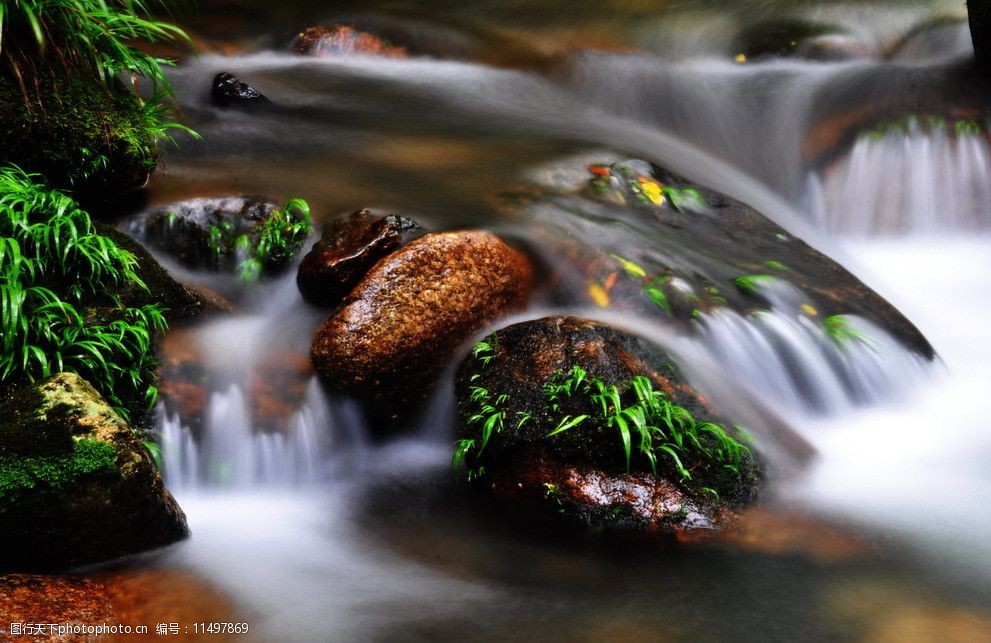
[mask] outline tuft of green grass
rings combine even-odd
[[[157,306],[125,307],[115,293],[128,282],[146,288],[135,272],[137,261],[135,256],[96,232],[89,216],[67,195],[47,188],[36,175],[29,175],[14,166],[0,167],[0,305],[2,334],[0,360],[0,382],[36,381],[64,371],[78,373],[90,382],[127,418],[127,408],[142,400],[153,405],[158,393],[151,385],[156,364],[151,351],[153,336],[167,327],[162,309]],[[88,302],[109,299],[111,305],[104,309],[87,309]]]
[[[842,348],[851,343],[858,343],[875,352],[877,351],[877,346],[876,341],[852,325],[850,319],[847,315],[837,314],[839,315],[833,315],[822,320],[822,329],[826,336],[837,346]]]
[[[616,432],[628,472],[632,469],[635,454],[648,465],[655,475],[662,461],[682,482],[693,480],[693,466],[704,466],[703,483],[717,472],[710,486],[695,485],[698,492],[719,499],[720,489],[731,491],[733,484],[724,484],[726,475],[739,482],[752,461],[750,448],[741,441],[749,438],[739,426],[731,432],[718,423],[697,420],[688,409],[678,404],[665,393],[655,388],[647,376],[636,376],[625,382],[609,384],[591,375],[577,363],[568,370],[555,373],[543,386],[544,407],[535,413],[518,411],[518,430],[529,421],[546,428],[546,439],[555,439],[566,432],[611,430]],[[466,423],[468,427],[478,426],[478,436],[456,442],[452,465],[456,471],[467,470],[470,480],[484,475],[484,468],[470,469],[465,462],[479,458],[492,436],[504,431],[510,403],[508,395],[500,395],[474,384],[470,387],[469,401],[473,411]],[[481,342],[475,359],[483,360],[487,353],[488,342]],[[574,408],[586,411],[574,413]]]
[[[755,274],[753,275],[745,275],[738,277],[733,280],[734,285],[740,290],[744,292],[753,294],[758,292],[761,287],[769,285],[777,281],[777,278],[769,275],[761,274]]]
[[[667,457],[681,478],[690,479],[692,474],[683,463],[686,456],[704,457],[712,460],[739,475],[741,460],[750,450],[717,423],[697,421],[687,409],[677,404],[662,391],[654,389],[651,380],[644,376],[636,376],[628,382],[618,384],[608,384],[597,378],[588,378],[584,370],[575,365],[570,373],[556,375],[544,390],[552,413],[559,407],[560,392],[564,392],[569,396],[579,394],[587,398],[601,413],[595,419],[618,432],[628,472],[631,466],[634,438],[637,443],[637,450],[650,464],[651,469],[656,475],[658,457]],[[577,417],[565,416],[559,419],[556,427],[547,436],[551,437],[579,426],[591,416],[583,415]]]
[[[662,189],[662,194],[675,210],[679,212],[694,211],[698,211],[703,212],[709,208],[708,203],[698,190],[691,188],[678,188],[667,186]]]
[[[161,0],[6,0],[0,7],[0,60],[16,72],[32,72],[32,60],[46,56],[59,62],[68,71],[90,71],[107,83],[123,73],[146,77],[158,88],[171,89],[163,70],[171,62],[147,54],[129,46],[132,41],[142,40],[154,43],[179,39],[188,40],[188,36],[177,26],[152,18],[152,8],[167,7],[168,3]]]
[[[217,265],[223,265],[233,251],[237,273],[244,283],[256,282],[264,271],[285,266],[298,253],[312,229],[310,208],[305,200],[291,197],[283,207],[272,211],[262,223],[248,231],[235,236],[234,226],[227,220],[210,227],[208,240],[209,248]]]
[[[790,269],[782,263],[778,261],[774,260],[767,260],[763,262],[765,266],[774,270],[777,270],[785,272],[790,271]]]

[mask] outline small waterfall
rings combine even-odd
[[[991,224],[991,148],[984,128],[975,123],[957,121],[954,127],[942,120],[928,119],[925,123],[914,117],[907,120],[903,127],[891,127],[883,131],[860,137],[845,157],[829,168],[809,174],[807,190],[808,209],[824,228],[861,235],[987,229]]]
[[[840,315],[825,318],[802,302],[806,299],[798,289],[783,281],[760,286],[761,293],[771,304],[770,308],[743,315],[728,309],[718,309],[702,315],[697,325],[700,342],[716,363],[723,365],[731,378],[745,383],[763,397],[781,403],[786,409],[818,415],[828,415],[871,403],[888,400],[908,390],[926,374],[928,362],[905,348],[879,327],[855,315]]]
[[[850,336],[844,339],[833,338],[824,329],[821,321],[807,315],[774,310],[758,311],[744,316],[730,310],[719,310],[703,315],[699,323],[699,340],[715,361],[723,366],[730,377],[746,384],[767,399],[775,400],[788,409],[812,414],[831,414],[869,403],[885,400],[905,391],[922,377],[926,369],[923,360],[899,345],[881,329],[856,316],[844,316],[843,323],[848,324]]]
[[[211,395],[202,431],[202,439],[197,443],[192,429],[159,406],[158,418],[163,456],[163,473],[167,484],[173,489],[187,489],[208,486],[243,488],[258,486],[290,486],[316,481],[324,476],[329,444],[334,435],[329,429],[339,425],[346,430],[352,430],[353,418],[341,423],[334,422],[331,405],[314,377],[308,385],[305,401],[291,418],[285,432],[255,432],[249,407],[240,386],[232,385]]]

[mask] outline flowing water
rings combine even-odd
[[[551,640],[879,640],[909,623],[909,638],[932,632],[963,637],[991,621],[991,468],[991,433],[987,429],[991,353],[984,326],[991,313],[991,174],[988,135],[917,117],[905,126],[853,139],[820,162],[805,151],[825,104],[848,105],[898,93],[922,74],[939,75],[969,51],[959,21],[919,35],[914,28],[954,5],[802,5],[802,16],[842,23],[860,57],[845,62],[781,61],[735,64],[732,36],[742,16],[716,3],[694,2],[647,20],[634,3],[616,3],[616,13],[527,14],[531,3],[491,2],[490,21],[473,19],[456,6],[432,13],[398,2],[394,15],[345,4],[351,12],[463,59],[302,59],[279,52],[281,30],[343,13],[314,2],[278,11],[258,4],[272,31],[239,33],[252,52],[187,60],[173,73],[186,118],[205,138],[169,153],[151,188],[153,201],[234,192],[305,196],[321,219],[369,205],[398,210],[434,229],[485,226],[531,249],[546,262],[563,260],[539,242],[555,225],[577,230],[590,245],[610,251],[633,237],[669,244],[627,210],[597,220],[565,200],[550,198],[521,217],[502,206],[504,193],[572,181],[589,157],[640,156],[741,199],[852,270],[905,313],[931,341],[940,357],[928,364],[864,319],[854,323],[876,343],[840,348],[799,313],[802,297],[794,288],[771,288],[764,313],[706,313],[689,333],[666,331],[648,319],[610,320],[665,344],[685,362],[694,381],[726,408],[739,411],[786,474],[776,478],[768,500],[779,520],[763,546],[660,549],[571,541],[506,526],[477,508],[451,481],[448,462],[454,431],[450,377],[443,384],[415,433],[385,444],[370,442],[359,408],[305,379],[282,431],[257,432],[254,379],[272,356],[303,353],[322,315],[301,303],[291,275],[265,283],[242,301],[240,314],[193,329],[188,339],[215,372],[202,426],[192,427],[160,408],[165,478],[189,516],[193,538],[156,558],[153,564],[194,570],[231,596],[258,640],[546,639]],[[577,38],[639,46],[644,53],[584,53],[500,66],[468,61],[465,52],[489,52],[529,29],[535,41],[559,45]],[[272,99],[276,108],[256,112],[222,111],[208,104],[208,84],[218,70],[238,73]],[[819,451],[810,464],[790,467],[763,426],[789,426]],[[576,307],[565,295],[541,293],[524,318]],[[799,548],[774,543],[808,519]],[[742,3],[757,13],[776,3]]]

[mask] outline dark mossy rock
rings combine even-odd
[[[38,385],[7,393],[0,405],[0,543],[0,568],[44,570],[105,561],[170,544],[189,536],[184,514],[164,486],[154,462],[137,435],[88,382],[74,374],[60,373]]]
[[[465,468],[483,491],[510,512],[536,520],[639,531],[679,533],[720,528],[733,518],[734,511],[754,500],[760,479],[759,464],[747,447],[729,462],[719,455],[722,444],[711,426],[720,425],[732,439],[734,431],[684,379],[673,359],[658,348],[599,323],[572,317],[551,317],[509,326],[495,333],[462,362],[455,379],[461,439],[475,441],[465,451]],[[608,412],[636,407],[638,399],[633,378],[646,377],[657,395],[692,416],[683,426],[710,427],[696,431],[685,428],[686,437],[680,446],[671,430],[655,434],[655,467],[639,448],[640,440],[630,417],[631,455],[628,463],[619,424],[608,420],[601,405],[606,403]],[[555,398],[551,389],[567,381],[577,365],[585,373],[583,380]],[[620,403],[600,397],[599,385],[615,387]],[[495,414],[493,429],[483,449],[485,426]],[[552,435],[563,423],[584,417],[572,427]],[[673,456],[662,447],[663,443],[675,450]]]
[[[90,208],[114,201],[145,185],[157,162],[157,150],[154,137],[148,129],[142,107],[132,89],[117,80],[106,84],[84,75],[68,75],[48,69],[31,76],[24,86],[8,73],[0,73],[0,143],[4,162],[16,164],[29,172],[42,174],[51,186],[72,191],[76,199]]]
[[[227,314],[233,312],[233,305],[220,295],[208,290],[183,284],[175,280],[141,244],[129,235],[113,227],[97,222],[95,226],[98,233],[112,239],[116,244],[132,253],[137,259],[136,274],[148,289],[130,283],[122,285],[116,294],[120,297],[123,305],[129,307],[137,307],[154,304],[161,306],[165,309],[166,318],[173,324],[205,319],[218,314]]]
[[[263,197],[232,196],[216,198],[195,198],[152,208],[137,215],[124,226],[127,231],[153,248],[166,254],[185,267],[194,269],[233,270],[243,258],[238,248],[239,240],[246,239],[252,248],[257,247],[264,224],[279,211],[279,204]],[[261,268],[272,273],[286,267],[292,256],[281,253],[272,253]]]
[[[733,54],[742,54],[749,60],[755,60],[778,57],[791,57],[826,61],[847,59],[862,55],[849,40],[843,38],[845,30],[839,26],[800,20],[779,19],[761,22],[745,27],[738,35],[733,45]]]
[[[731,311],[744,316],[773,307],[777,313],[803,319],[802,323],[823,327],[824,320],[834,315],[852,315],[866,320],[927,360],[934,356],[932,347],[911,321],[844,267],[789,232],[757,210],[722,193],[684,179],[663,168],[641,160],[626,160],[588,166],[589,180],[576,179],[573,191],[521,192],[516,202],[507,199],[512,215],[534,217],[542,224],[536,231],[537,243],[555,260],[548,281],[549,297],[564,306],[584,299],[591,306],[648,319],[689,332],[697,332],[697,324],[708,313]],[[547,216],[563,206],[582,216]],[[596,222],[610,219],[608,229]]]
[[[410,58],[410,53],[405,47],[393,44],[384,39],[370,33],[358,30],[347,24],[336,24],[328,27],[320,26],[308,28],[298,34],[290,47],[293,54],[322,58],[357,54],[393,58]]]
[[[533,285],[533,269],[527,257],[487,231],[460,231],[429,234],[413,241],[378,262],[348,296],[343,306],[318,328],[312,342],[312,360],[317,371],[333,388],[364,401],[376,424],[400,423],[411,416],[432,390],[438,378],[461,343],[498,318],[524,308]]]
[[[394,214],[381,215],[364,208],[347,216],[338,218],[325,227],[321,237],[301,262],[297,276],[297,284],[302,295],[308,302],[322,306],[332,306],[340,303],[351,290],[377,261],[425,232],[414,220]]]
[[[215,106],[226,108],[232,107],[244,109],[256,109],[263,106],[271,105],[271,101],[260,92],[234,75],[226,72],[216,74],[211,87],[211,100]]]

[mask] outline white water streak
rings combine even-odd
[[[861,137],[854,145],[849,154],[826,171],[824,176],[814,173],[808,177],[808,207],[823,227],[860,236],[897,233],[977,230],[991,228],[991,148],[985,135],[951,133],[945,125],[924,128],[913,118],[905,132],[891,131],[879,137]]]

